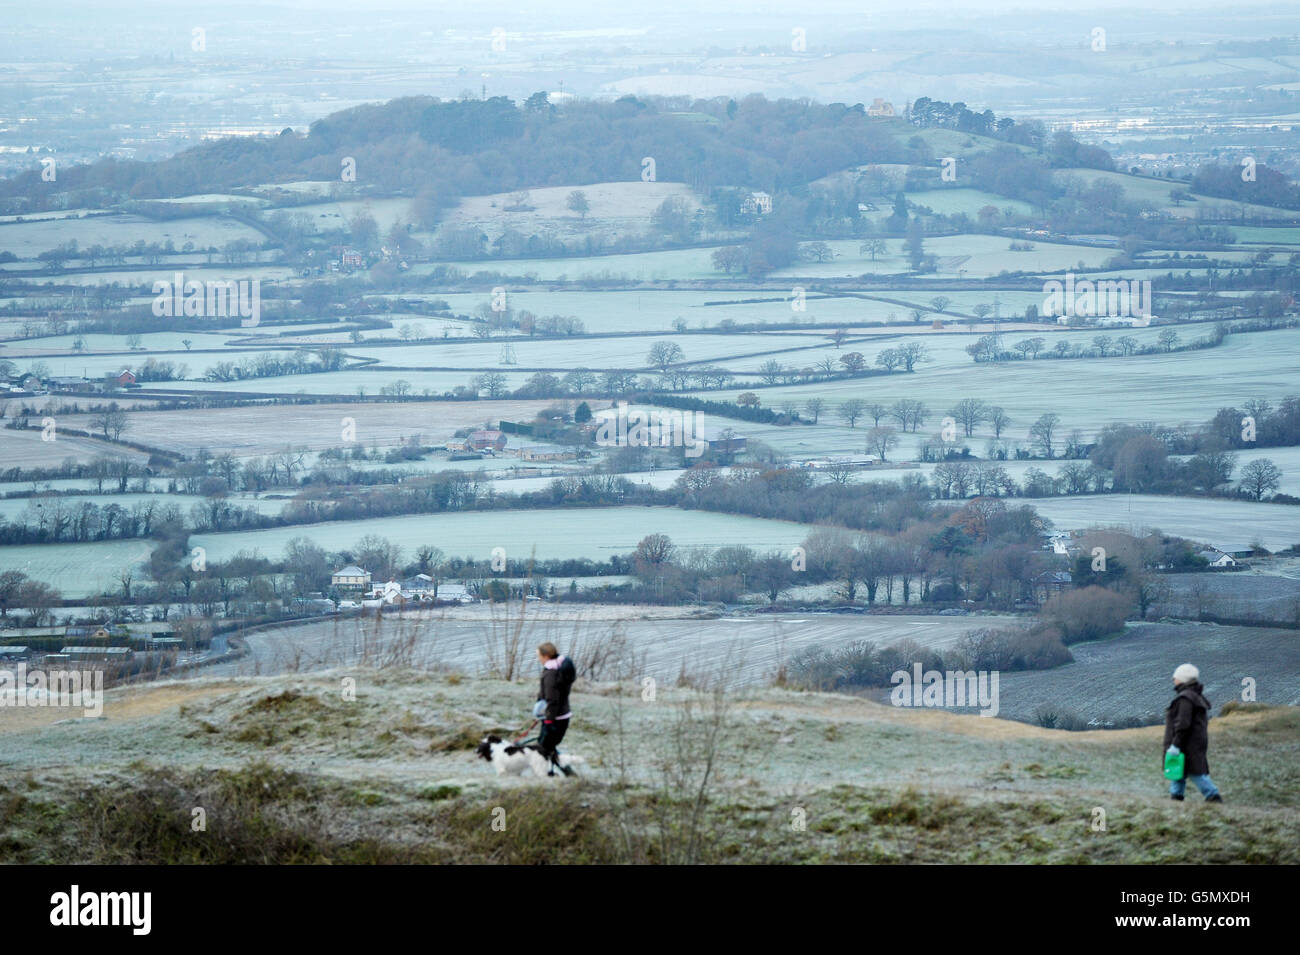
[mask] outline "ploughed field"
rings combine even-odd
[[[609,620],[597,612],[571,606],[526,606],[521,619],[517,602],[509,607],[478,606],[456,610],[413,611],[343,617],[245,635],[248,656],[200,671],[204,675],[263,675],[346,666],[364,662],[380,664],[408,658],[417,665],[446,667],[470,674],[486,674],[513,653],[526,665],[536,644],[548,639],[576,656],[591,656],[611,640],[620,647],[613,675],[648,677],[668,686],[683,673],[704,677],[719,677],[731,686],[761,686],[770,683],[780,667],[801,650],[817,645],[831,651],[860,640],[883,646],[906,640],[940,651],[954,646],[969,629],[1014,625],[1014,618],[995,616],[907,616],[817,613],[692,619],[649,617]]]

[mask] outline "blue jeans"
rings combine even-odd
[[[1208,774],[1200,775],[1188,775],[1182,780],[1170,780],[1170,795],[1175,796],[1184,796],[1186,781],[1190,780],[1207,799],[1220,793]]]

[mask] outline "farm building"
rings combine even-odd
[[[43,388],[42,381],[34,375],[24,374],[7,380],[7,390],[11,396],[42,393]]]
[[[468,448],[475,450],[483,450],[490,449],[494,451],[501,451],[506,447],[507,438],[504,432],[494,429],[489,430],[478,430],[471,433],[467,442]]]
[[[331,577],[331,586],[342,592],[364,593],[371,588],[371,573],[355,565],[350,565],[333,573]]]
[[[72,662],[85,661],[97,661],[102,662],[131,660],[133,653],[129,647],[66,646],[61,648],[60,654]]]
[[[1203,550],[1196,555],[1206,560],[1209,567],[1214,568],[1228,568],[1237,566],[1238,561],[1231,555],[1215,550]]]
[[[1067,571],[1048,571],[1033,577],[1033,586],[1035,590],[1041,591],[1043,600],[1047,599],[1054,594],[1062,592],[1070,588],[1073,582],[1072,574]]]
[[[737,453],[747,450],[747,437],[731,435],[706,438],[709,450],[727,453]]]
[[[416,598],[403,592],[396,581],[390,581],[382,587],[375,587],[362,601],[362,606],[370,608],[385,605],[401,605],[407,603]]]
[[[49,380],[49,387],[51,391],[68,393],[83,392],[94,392],[102,390],[102,382],[82,377],[54,377]]]
[[[1057,324],[1063,326],[1071,325],[1071,320],[1083,318],[1085,323],[1101,327],[1149,327],[1156,316],[1146,315],[1085,316],[1069,315],[1062,314],[1056,317]]]
[[[751,193],[742,201],[741,208],[742,213],[763,215],[772,212],[772,197],[767,192],[756,191]]]
[[[874,98],[872,104],[866,111],[868,116],[873,117],[893,117],[897,114],[891,103],[880,98]]]
[[[295,613],[330,613],[336,611],[333,601],[324,598],[296,597],[291,602],[291,606]]]
[[[112,377],[113,382],[119,386],[126,386],[136,384],[136,376],[129,369],[124,369],[116,375]]]
[[[400,587],[403,593],[415,595],[431,594],[435,588],[433,578],[426,574],[419,574],[400,582]]]
[[[438,600],[450,602],[471,603],[476,599],[468,590],[464,584],[456,583],[442,583],[438,589]]]
[[[543,446],[532,446],[519,449],[519,455],[521,459],[531,461],[565,461],[574,459],[575,455],[573,451],[562,448]]]
[[[1083,551],[1070,533],[1056,533],[1051,536],[1048,543],[1044,545],[1044,549],[1050,549],[1054,554],[1069,557],[1076,557]]]
[[[338,268],[347,269],[363,268],[364,262],[362,254],[359,250],[350,247],[336,246],[332,248],[335,258],[334,263]]]
[[[87,626],[67,626],[62,635],[67,639],[83,639],[106,640],[114,637],[125,638],[131,635],[129,630],[121,625],[91,625]]]
[[[126,625],[133,637],[143,637],[148,639],[169,638],[174,635],[174,629],[172,623],[167,621],[154,621],[143,623]]]
[[[47,637],[65,637],[65,628],[61,626],[52,627],[38,627],[4,628],[0,629],[7,640],[22,640]]]

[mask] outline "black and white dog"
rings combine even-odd
[[[475,751],[477,755],[492,764],[498,775],[522,775],[529,771],[534,776],[546,776],[552,773],[552,765],[535,744],[519,745],[506,741],[495,735],[489,735],[483,739]],[[576,775],[571,767],[585,763],[582,757],[557,751],[556,766],[567,776]]]

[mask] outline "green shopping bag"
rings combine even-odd
[[[1185,774],[1185,755],[1182,751],[1176,752],[1167,751],[1165,755],[1164,770],[1164,778],[1171,780],[1180,780],[1184,778]]]

